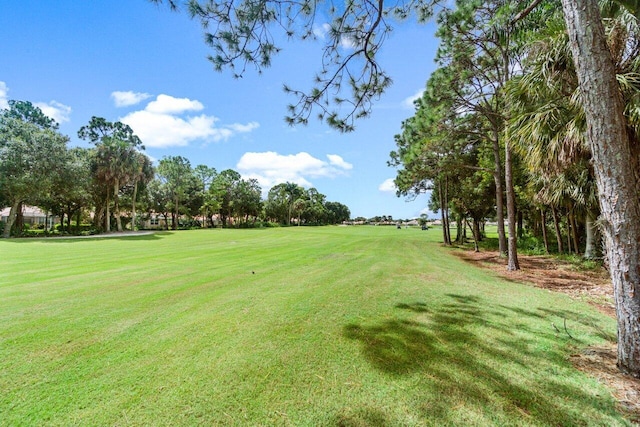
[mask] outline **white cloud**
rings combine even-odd
[[[404,108],[411,109],[413,110],[415,107],[414,101],[422,97],[423,93],[424,93],[424,89],[421,89],[414,94],[408,97],[403,100],[402,104]]]
[[[200,111],[204,108],[203,104],[196,100],[191,100],[187,98],[177,98],[167,95],[162,94],[157,96],[156,100],[150,102],[145,109],[147,111],[160,114],[179,114],[188,111]]]
[[[221,130],[215,127],[216,118],[203,115],[185,119],[167,114],[158,114],[144,110],[131,113],[121,119],[123,123],[128,124],[141,139],[146,146],[153,147],[186,146],[193,140],[202,139],[211,139],[214,141],[218,141],[229,136],[222,133]]]
[[[8,109],[9,107],[7,96],[8,90],[8,88],[5,82],[1,81],[0,82],[0,109]]]
[[[247,152],[241,158],[236,166],[245,178],[256,178],[265,191],[277,184],[285,182],[293,182],[307,188],[314,185],[308,179],[323,177],[331,178],[346,174],[353,166],[343,160],[339,155],[327,155],[329,162],[318,159],[305,152],[289,155],[284,155],[274,152]]]
[[[345,162],[341,156],[332,154],[328,154],[327,157],[329,160],[330,164],[346,170],[351,170],[353,167],[353,165],[347,162]]]
[[[258,128],[259,127],[259,123],[255,122],[250,122],[245,125],[241,124],[237,124],[227,125],[226,127],[231,130],[238,133],[247,133],[252,131]]]
[[[388,192],[395,193],[397,189],[393,178],[389,178],[379,185],[378,190],[382,192]]]
[[[331,25],[327,23],[320,24],[322,25],[314,24],[312,29],[313,35],[319,39],[325,40],[331,29]],[[358,47],[358,44],[354,38],[347,35],[341,35],[339,45],[343,49],[352,50]]]
[[[70,119],[70,115],[72,111],[71,107],[68,106],[54,100],[47,103],[41,102],[32,103],[33,105],[39,108],[45,115],[59,123],[68,122]],[[0,109],[8,109],[9,107],[7,94],[9,90],[5,82],[0,81]]]
[[[110,94],[113,99],[116,107],[123,107],[135,105],[151,97],[152,95],[145,93],[136,92],[130,91],[115,91]]]
[[[65,105],[56,101],[51,101],[48,103],[38,102],[33,104],[37,107],[41,109],[44,114],[53,119],[58,123],[68,122],[70,119],[70,115],[72,111],[71,107]]]
[[[238,133],[248,133],[259,127],[258,122],[251,122],[247,124],[236,123],[222,126],[217,125],[219,119],[214,116],[203,114],[195,116],[183,115],[189,111],[199,111],[205,108],[198,100],[191,100],[187,98],[177,98],[162,94],[152,101],[142,110],[134,111],[119,119],[124,123],[128,124],[141,139],[146,146],[160,148],[175,146],[187,146],[191,141],[215,142],[226,140]]]
[[[324,23],[321,25],[314,24],[313,29],[313,33],[317,38],[321,39],[325,39],[326,35],[327,35],[331,28],[330,24],[326,23]]]
[[[344,35],[340,37],[340,47],[346,50],[353,50],[357,48],[358,47],[358,43],[351,37]]]

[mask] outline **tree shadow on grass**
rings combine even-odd
[[[426,303],[420,302],[409,303],[411,304],[403,303],[399,303],[394,307],[413,311],[419,313],[424,313],[428,312],[427,305]]]
[[[390,425],[387,417],[381,410],[370,408],[359,408],[359,409],[338,415],[334,423],[338,427],[385,427]]]
[[[544,314],[548,318],[554,318],[558,320],[558,328],[565,330],[569,334],[574,325],[581,324],[590,327],[594,329],[594,334],[607,341],[613,343],[617,343],[617,336],[615,331],[605,331],[600,325],[600,321],[595,317],[585,313],[567,310],[557,310],[546,308],[539,308],[538,310]]]
[[[344,326],[343,336],[360,343],[362,355],[373,367],[393,378],[417,376],[423,389],[414,390],[420,397],[415,399],[415,415],[432,425],[457,423],[469,410],[480,423],[501,424],[560,425],[581,425],[621,423],[611,396],[599,396],[589,390],[583,390],[574,379],[566,379],[578,375],[567,362],[567,336],[555,332],[547,322],[550,312],[540,309],[536,311],[493,304],[477,296],[447,294],[450,300],[431,305],[423,302],[397,303],[394,308],[412,313],[408,316],[400,311],[396,317],[370,325],[352,323]],[[583,326],[592,329],[591,319],[577,317],[575,321],[583,321]],[[361,425],[392,425],[384,422],[363,423]]]

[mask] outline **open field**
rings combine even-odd
[[[360,227],[282,228],[259,230],[203,230],[109,239],[0,240],[0,425],[203,425],[380,426],[467,425],[626,425],[607,389],[570,366],[568,356],[586,346],[615,340],[615,321],[570,297],[499,279],[489,271],[472,268],[436,243],[441,231],[364,226]],[[562,329],[565,320],[573,340]]]

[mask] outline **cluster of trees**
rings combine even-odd
[[[201,226],[212,226],[217,219],[224,225],[255,225],[258,219],[289,225],[294,217],[298,224],[322,225],[339,223],[350,218],[349,208],[339,202],[331,202],[314,188],[305,189],[293,183],[278,184],[271,189],[266,200],[261,199],[262,190],[256,179],[243,180],[239,173],[230,169],[219,172],[203,164],[192,168],[188,160],[180,156],[164,157],[155,169],[140,140],[127,125],[95,117],[78,131],[78,136],[91,143],[92,148],[68,147],[69,138],[59,133],[58,124],[29,102],[10,100],[8,109],[0,111],[0,206],[11,206],[10,214],[4,228],[3,237],[9,237],[13,229],[21,230],[20,213],[22,204],[38,206],[66,221],[67,231],[71,231],[72,217],[78,226],[84,213],[93,212],[93,227],[99,231],[124,230],[127,221],[134,230],[139,221],[138,211],[143,211],[147,217],[152,213],[164,216],[165,223],[177,228],[182,218],[207,217]]]
[[[570,251],[594,258],[601,248],[597,232],[601,229],[616,290],[619,322],[619,366],[627,372],[640,376],[640,351],[637,320],[639,306],[637,295],[638,279],[635,275],[638,254],[633,242],[638,240],[638,193],[640,109],[640,3],[608,1],[576,7],[574,2],[536,0],[527,5],[520,2],[458,0],[456,9],[445,9],[437,14],[439,45],[437,60],[439,67],[429,79],[414,116],[404,122],[389,163],[399,168],[395,182],[400,196],[432,190],[431,208],[440,209],[444,225],[451,217],[459,223],[470,221],[476,241],[481,238],[479,224],[487,217],[497,217],[500,252],[507,254],[507,269],[519,269],[516,243],[525,228],[542,240],[547,251],[554,245],[559,252]],[[610,70],[610,77],[586,68],[581,57],[597,71]],[[608,87],[608,95],[598,100],[599,86]],[[450,244],[449,227],[444,226],[442,239]]]
[[[306,123],[315,107],[320,119],[343,131],[353,130],[353,120],[369,115],[371,105],[392,82],[378,62],[377,53],[392,29],[389,17],[428,19],[436,14],[442,44],[437,58],[441,68],[431,77],[415,118],[406,121],[391,163],[402,168],[395,182],[403,195],[433,186],[446,225],[449,209],[479,220],[495,210],[500,234],[500,251],[508,253],[508,268],[517,269],[517,221],[519,211],[532,229],[536,229],[533,212],[539,212],[539,231],[546,232],[546,216],[564,212],[571,242],[579,242],[578,229],[591,230],[589,218],[599,217],[615,293],[618,322],[618,366],[626,373],[640,377],[640,177],[638,127],[639,3],[633,0],[532,0],[528,2],[459,0],[454,3],[430,0],[388,2],[363,0],[348,1],[344,7],[323,6],[312,0],[285,2],[280,0],[248,1],[187,0],[189,13],[201,22],[214,54],[210,55],[216,69],[231,68],[238,77],[251,65],[259,70],[270,65],[273,55],[279,51],[272,30],[282,30],[288,38],[310,39],[320,16],[331,18],[320,72],[316,75],[314,88],[306,92],[286,87],[297,99],[289,108],[288,123]],[[33,136],[30,147],[56,134],[49,123],[33,123],[24,126],[13,123],[10,127],[18,137],[11,140],[18,153],[28,149],[15,140]],[[18,178],[10,190],[4,191],[5,182],[14,179],[0,171],[4,203],[19,204],[25,188],[33,184],[33,194],[45,192],[48,182]],[[281,196],[286,205],[287,223],[296,211],[294,197]],[[46,166],[32,167],[33,177],[46,173]],[[597,182],[597,206],[588,187]],[[172,7],[177,8],[181,0],[165,0]],[[508,235],[504,225],[506,211]]]
[[[407,18],[410,14],[423,21],[436,15],[442,44],[438,57],[442,68],[431,77],[421,107],[424,120],[408,120],[391,163],[403,167],[396,181],[401,194],[424,189],[429,181],[433,182],[437,202],[448,220],[449,193],[473,195],[452,204],[472,217],[483,218],[479,211],[496,209],[501,251],[508,252],[508,269],[518,269],[516,246],[518,212],[540,211],[540,231],[546,230],[546,212],[563,208],[571,219],[567,222],[572,242],[578,242],[578,216],[598,215],[615,292],[618,317],[618,365],[623,371],[640,377],[640,210],[640,173],[637,116],[638,21],[640,5],[636,0],[531,0],[527,2],[459,0],[454,3],[435,0],[400,1],[394,2],[354,0],[341,7],[330,4],[325,8],[311,0],[284,2],[280,0],[244,1],[187,0],[189,14],[200,20],[214,54],[210,56],[216,69],[230,68],[239,77],[250,64],[259,70],[270,65],[273,54],[279,51],[272,29],[282,30],[288,38],[310,39],[319,16],[331,19],[321,69],[310,92],[285,88],[297,98],[289,108],[289,123],[306,123],[314,107],[322,120],[343,131],[353,130],[353,121],[370,114],[370,106],[392,82],[379,63],[377,54],[392,29],[389,17]],[[588,183],[596,180],[598,207],[590,203]],[[467,173],[459,177],[445,173],[459,163]],[[492,170],[493,190],[484,175],[469,172]],[[494,207],[482,205],[491,191],[496,193]],[[410,141],[421,139],[417,134],[426,135],[416,148]],[[464,159],[461,164],[451,153],[460,153]],[[181,1],[166,0],[175,9]],[[590,230],[590,221],[584,220],[584,230]],[[505,206],[509,233],[505,233]],[[530,204],[529,209],[520,202],[523,198]],[[522,179],[519,170],[531,175]]]
[[[497,1],[459,1],[456,10],[444,10],[438,15],[440,44],[437,60],[440,67],[429,78],[423,97],[416,102],[417,113],[402,124],[402,133],[396,136],[397,149],[391,153],[390,164],[400,169],[395,180],[400,196],[432,190],[431,208],[441,210],[443,223],[454,217],[459,226],[467,219],[470,223],[476,240],[481,238],[478,224],[488,217],[497,217],[500,251],[508,255],[508,269],[518,269],[516,242],[525,228],[543,241],[547,252],[555,245],[555,250],[582,253],[589,258],[595,257],[599,249],[595,220],[600,214],[592,154],[587,137],[587,124],[561,6],[558,2],[542,2],[534,9],[528,11],[512,2]],[[634,10],[608,2],[603,11],[609,49],[615,59],[616,72],[625,104],[625,116],[629,133],[637,145],[638,115],[640,88],[637,78],[640,67],[640,27]],[[447,227],[443,227],[444,243],[452,243]]]

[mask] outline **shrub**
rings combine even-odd
[[[262,221],[260,222],[256,222],[256,227],[265,228],[276,228],[281,226],[278,222]]]

